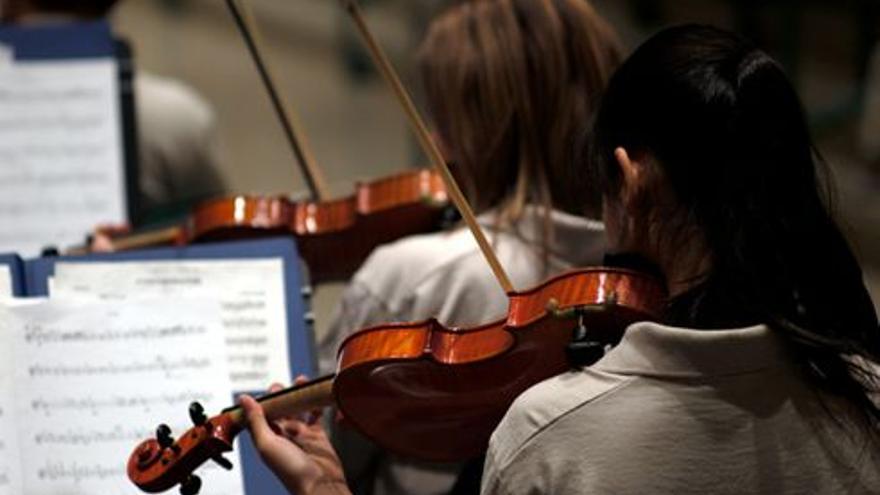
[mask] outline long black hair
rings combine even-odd
[[[872,363],[880,363],[880,335],[876,313],[864,284],[860,267],[830,212],[826,167],[813,146],[799,99],[780,66],[757,46],[734,34],[708,26],[688,25],[665,29],[640,46],[612,77],[599,109],[589,144],[591,179],[603,195],[615,197],[621,185],[621,174],[612,152],[620,145],[631,153],[650,153],[677,202],[676,218],[699,229],[711,254],[711,270],[701,283],[670,301],[668,316],[669,323],[712,329],[765,323],[785,338],[813,384],[825,392],[846,397],[862,411],[872,426],[880,425],[880,409],[871,396],[878,391]]]

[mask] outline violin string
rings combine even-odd
[[[480,227],[469,204],[451,173],[439,148],[431,136],[425,123],[386,55],[373,36],[366,23],[356,0],[341,0],[345,9],[349,12],[368,49],[372,59],[379,69],[386,81],[392,88],[403,108],[414,131],[427,155],[445,182],[450,197],[465,221],[494,274],[505,293],[510,293],[514,291],[513,285]]]
[[[281,123],[286,138],[300,167],[313,198],[318,201],[329,199],[326,183],[302,132],[302,127],[283,95],[278,91],[269,65],[262,55],[263,51],[259,29],[250,10],[242,0],[226,0],[227,6],[243,38],[269,96],[273,107]]]

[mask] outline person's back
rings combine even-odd
[[[831,493],[880,493],[880,374],[880,328],[858,264],[823,200],[822,163],[815,153],[797,95],[779,66],[766,53],[737,35],[706,26],[691,25],[665,29],[641,45],[613,75],[595,121],[585,173],[605,195],[604,219],[611,249],[639,257],[664,277],[670,297],[658,322],[631,324],[619,345],[591,367],[542,382],[520,395],[492,436],[483,487],[486,494],[539,493],[768,494]]]
[[[320,370],[325,373],[334,372],[336,351],[350,332],[376,324],[399,321],[416,321],[434,317],[449,327],[475,326],[505,317],[508,301],[468,229],[461,226],[450,231],[411,236],[377,248],[351,280],[338,307],[333,326],[319,344],[319,353],[323,358]],[[531,205],[526,207],[517,225],[498,225],[492,212],[482,215],[478,219],[514,286],[520,289],[527,289],[544,280],[548,273],[559,273],[571,268],[596,265],[601,262],[606,247],[603,228],[600,222],[556,211],[551,212],[548,219],[539,206]],[[543,256],[542,227],[548,220],[554,231],[553,242],[547,246],[547,258]]]
[[[140,172],[139,180],[141,208],[148,215],[158,219],[181,212],[199,201],[222,194],[225,190],[225,183],[220,168],[219,152],[216,140],[216,118],[212,107],[197,93],[182,82],[140,70],[135,77],[136,114],[139,144]]]
[[[353,278],[345,291],[332,325],[319,345],[322,373],[334,372],[336,349],[352,331],[376,324],[399,321],[418,321],[433,317],[451,327],[467,327],[494,321],[505,316],[508,304],[506,296],[491,272],[469,231],[463,227],[451,231],[409,237],[376,249]],[[555,233],[548,260],[542,257],[541,226],[547,221],[539,207],[528,205],[516,226],[496,226],[491,212],[481,216],[480,220],[501,262],[517,288],[526,289],[542,281],[549,272],[559,272],[569,268],[600,263],[605,249],[604,233],[601,223],[555,211],[548,216]],[[366,492],[372,489],[377,493],[444,493],[452,487],[459,470],[459,465],[428,463],[393,457],[377,448],[358,434],[343,427],[334,431],[334,442],[346,465],[346,470],[353,485]]]
[[[624,494],[758,494],[791,495],[807,493],[838,494],[866,494],[880,491],[880,459],[877,448],[859,428],[841,426],[858,420],[851,407],[838,399],[816,395],[788,354],[784,343],[766,326],[726,330],[694,330],[642,323],[629,327],[622,343],[592,367],[567,373],[534,386],[517,399],[494,434],[483,493]]]

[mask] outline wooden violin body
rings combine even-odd
[[[514,399],[530,386],[572,368],[565,351],[579,325],[583,325],[590,340],[611,346],[618,341],[627,325],[636,321],[656,319],[665,301],[665,287],[656,278],[629,270],[612,268],[586,268],[557,276],[530,290],[508,294],[510,303],[507,318],[474,328],[446,328],[435,320],[378,326],[358,331],[340,346],[337,374],[259,398],[270,419],[336,403],[348,422],[382,446],[398,454],[434,461],[455,461],[469,458],[486,449],[490,435]],[[182,472],[190,473],[194,467],[224,451],[243,424],[241,409],[234,407],[207,421],[214,426],[182,435],[176,453],[173,448],[159,449],[155,439],[144,441],[129,460],[128,473],[133,482],[146,491],[161,491],[183,481]],[[211,445],[214,449],[198,449],[192,442]],[[186,469],[171,468],[183,463]],[[218,434],[205,435],[202,430]]]
[[[352,335],[340,347],[338,372],[334,388],[337,404],[349,422],[382,446],[398,454],[434,461],[453,461],[467,459],[485,450],[490,435],[514,399],[532,385],[571,368],[565,350],[581,317],[593,341],[616,345],[627,325],[635,321],[655,318],[665,299],[664,290],[653,278],[628,271],[602,268],[579,270],[556,277],[529,291],[509,294],[510,305],[507,319],[475,328],[449,329],[432,320],[424,323],[367,329]]]
[[[296,237],[298,250],[308,266],[313,281],[339,280],[350,276],[376,246],[405,236],[438,229],[443,222],[448,200],[442,180],[437,173],[429,170],[420,170],[387,177],[373,182],[357,184],[354,195],[343,199],[320,202],[307,201],[292,202],[280,197],[273,198],[238,196],[208,201],[196,208],[189,221],[187,230],[190,241],[202,242],[287,234]]]
[[[286,235],[296,237],[298,250],[308,266],[312,283],[344,279],[352,274],[375,247],[405,236],[439,229],[448,217],[449,202],[443,182],[436,172],[425,169],[398,174],[368,183],[357,183],[354,196],[328,201],[309,201],[293,202],[282,196],[231,196],[206,201],[196,206],[183,225],[157,231],[120,237],[112,240],[115,250],[126,250],[160,244],[183,245],[195,243]]]

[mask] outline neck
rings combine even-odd
[[[664,274],[666,279],[668,293],[670,297],[675,297],[687,291],[696,285],[704,281],[708,275],[712,265],[711,254],[701,235],[691,232],[669,242],[664,242],[662,251],[656,258],[659,267]]]

